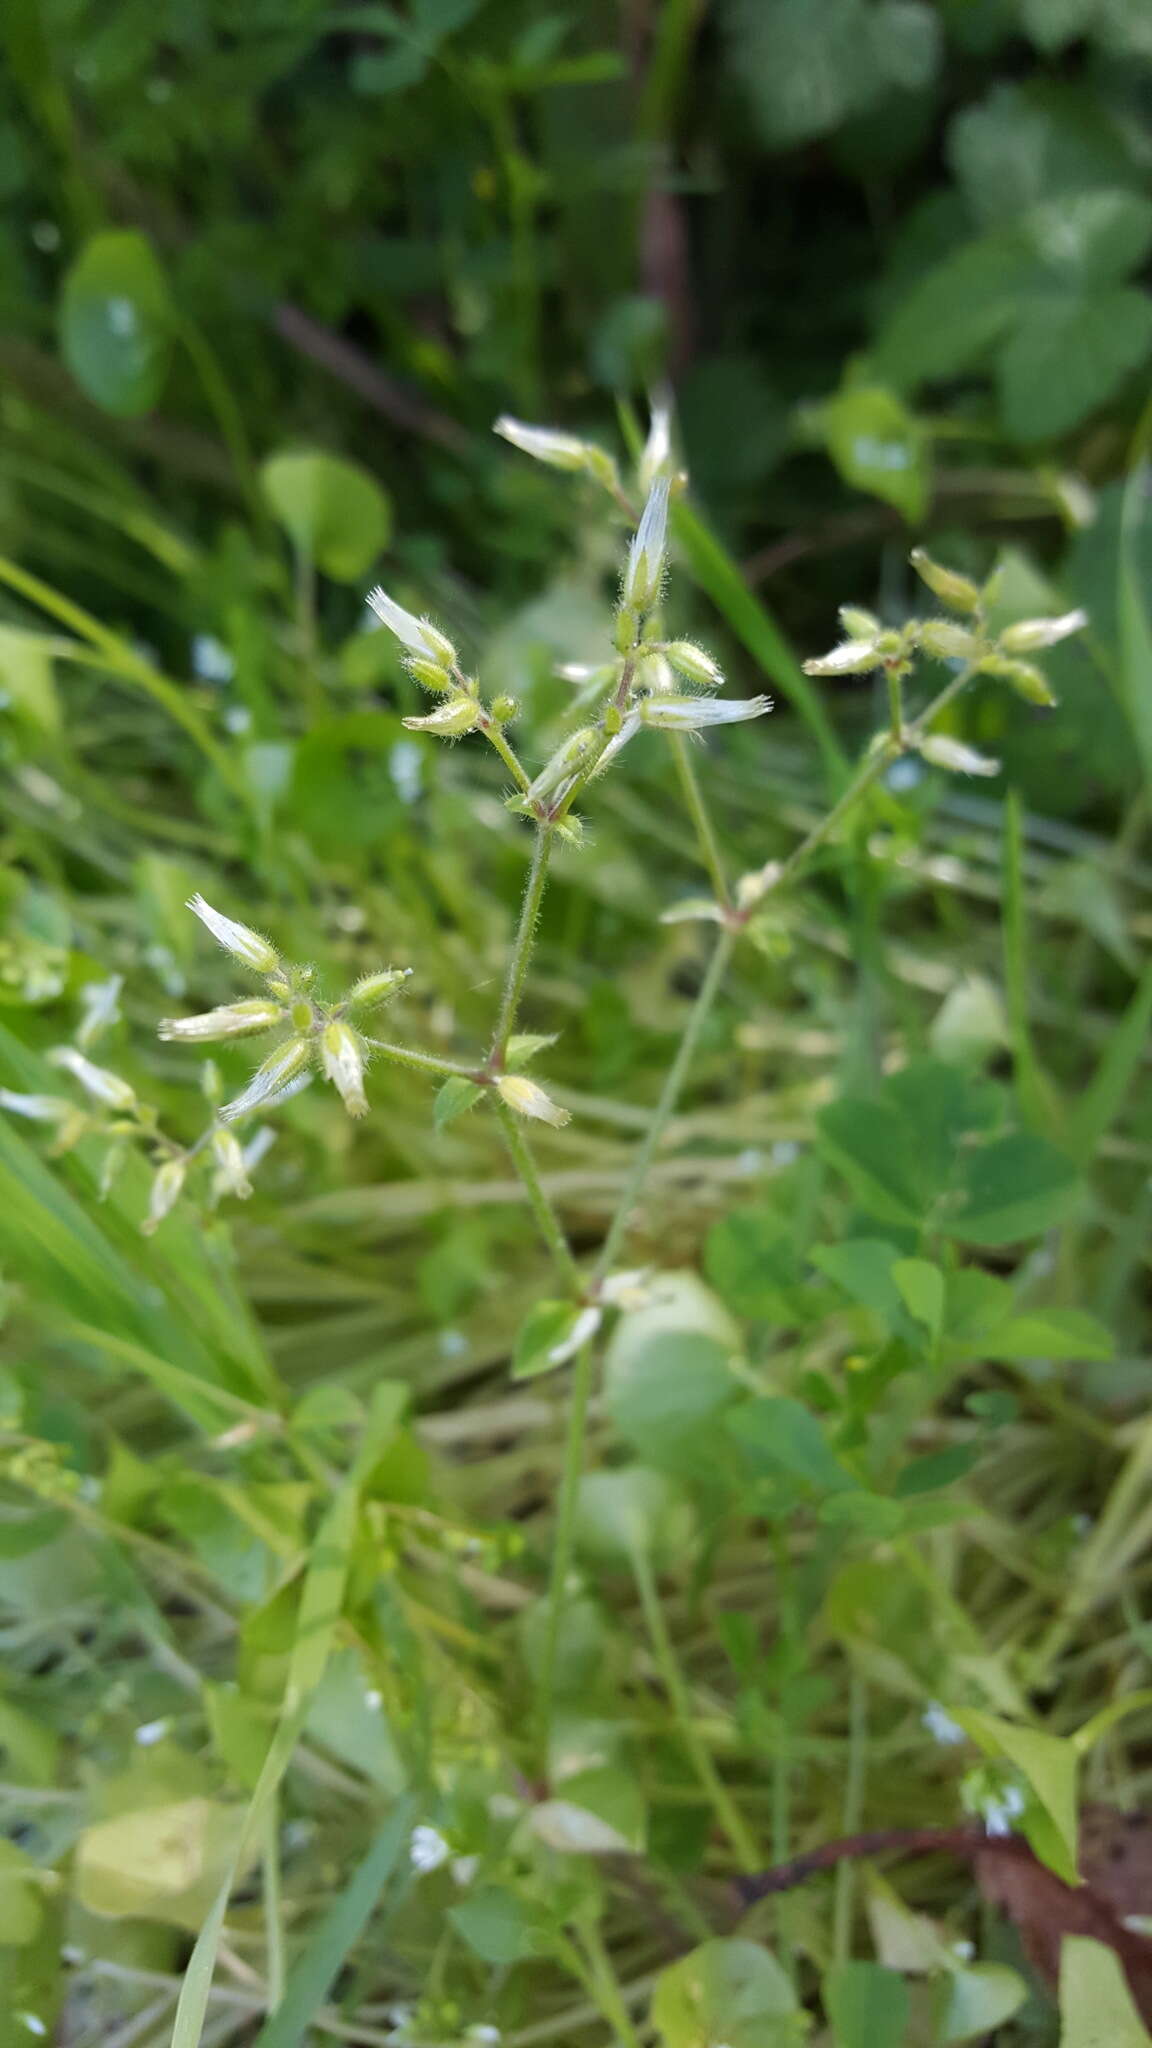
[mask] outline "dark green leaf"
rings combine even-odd
[[[66,275],[60,305],[60,336],[64,357],[77,382],[94,402],[113,414],[132,416],[147,412],[157,403],[167,374],[175,329],[175,316],[165,279],[147,240],[135,231],[111,231],[94,236],[86,245]]]

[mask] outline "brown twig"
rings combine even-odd
[[[271,318],[275,331],[299,353],[309,358],[373,408],[398,426],[461,454],[470,447],[472,438],[465,426],[429,404],[416,390],[384,371],[356,346],[296,306],[285,302],[275,306]]]

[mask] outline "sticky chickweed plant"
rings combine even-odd
[[[438,1131],[467,1115],[494,1118],[553,1273],[518,1325],[512,1377],[562,1388],[563,1433],[544,1554],[458,1528],[407,1479],[377,1499],[372,1478],[391,1455],[404,1390],[385,1382],[371,1410],[324,1401],[299,1424],[223,1390],[212,1454],[289,1444],[322,1505],[299,1584],[288,1572],[240,1648],[253,1702],[212,1681],[212,1721],[250,1796],[184,1926],[198,1935],[175,2012],[174,2048],[215,2040],[214,1972],[222,1959],[261,2048],[336,2037],[366,2043],[501,2040],[507,1973],[537,1962],[569,1983],[544,2017],[520,2003],[518,2043],[571,2040],[785,2043],[803,2038],[818,1973],[837,2042],[904,2040],[907,1971],[925,1981],[917,2042],[973,2040],[1011,2018],[1026,1992],[1014,1970],[977,1963],[885,1887],[869,1893],[880,1962],[852,1963],[852,1872],[838,1869],[831,1932],[759,1898],[759,1873],[793,1853],[798,1775],[825,1757],[809,1720],[834,1700],[829,1644],[843,1685],[838,1786],[811,1822],[818,1835],[854,1837],[863,1820],[870,1685],[914,1709],[912,1741],[933,1758],[967,1744],[959,1797],[931,1788],[931,1821],[955,1823],[957,1844],[1023,1834],[1061,1882],[1075,1871],[1073,1772],[1108,1725],[1088,1682],[1076,1695],[1073,1732],[1030,1727],[1029,1695],[1051,1685],[1070,1636],[1116,1565],[1117,1530],[1105,1519],[1063,1619],[1032,1631],[1025,1658],[1006,1655],[987,1610],[973,1619],[948,1575],[955,1508],[942,1497],[1018,1412],[1009,1390],[961,1385],[968,1361],[1104,1355],[1094,1319],[1034,1297],[1046,1268],[1021,1264],[1021,1288],[978,1258],[1042,1237],[1071,1213],[1077,1169],[1055,1147],[1044,1087],[1032,1072],[1011,968],[1020,1102],[961,1058],[885,1057],[868,1094],[819,1095],[819,1159],[782,1164],[792,1196],[735,1210],[709,1233],[703,1283],[630,1258],[630,1236],[735,955],[779,962],[817,897],[819,856],[835,848],[858,878],[893,770],[910,757],[959,778],[992,778],[999,765],[959,735],[950,712],[978,678],[1042,707],[1054,703],[1039,657],[1087,623],[1081,610],[1000,624],[999,590],[912,552],[931,604],[895,625],[845,604],[840,643],[805,667],[812,678],[874,677],[886,715],[818,819],[787,846],[735,873],[714,813],[704,742],[715,728],[764,719],[767,696],[731,697],[713,654],[666,627],[664,598],[686,500],[667,410],[658,405],[633,475],[593,443],[506,417],[496,430],[524,455],[603,490],[606,514],[626,527],[614,628],[599,660],[560,668],[572,695],[568,728],[545,762],[524,757],[513,698],[485,693],[445,631],[376,587],[366,600],[429,704],[403,723],[424,741],[489,747],[502,765],[505,807],[531,845],[523,898],[487,1036],[455,1060],[407,1040],[402,1018],[419,966],[383,963],[338,993],[242,918],[243,904],[187,904],[243,977],[234,1001],[159,1023],[160,1039],[189,1052],[251,1038],[259,1056],[250,1080],[227,1099],[209,1058],[204,1131],[182,1144],[98,1052],[118,1013],[119,983],[94,984],[76,1040],[49,1053],[62,1093],[0,1093],[8,1112],[51,1127],[56,1155],[99,1138],[104,1194],[133,1152],[152,1170],[143,1230],[157,1237],[252,1189],[282,1105],[309,1088],[331,1088],[353,1120],[371,1116],[374,1069],[408,1073]],[[641,749],[667,749],[703,881],[698,892],[664,907],[666,923],[700,924],[707,957],[599,1241],[572,1238],[537,1151],[540,1138],[576,1122],[545,1067],[554,1036],[524,1029],[538,926],[557,850],[577,861],[595,829],[605,781]],[[408,1786],[358,1871],[287,1970],[282,1922],[278,1801],[298,1745],[318,1794],[360,1763],[395,1796],[398,1769],[374,1715],[408,1729]],[[417,1995],[402,2006],[332,2007],[328,1994],[385,1885],[440,1900]],[[520,1726],[500,1727],[491,1646],[425,1592],[391,1591],[375,1620],[356,1619],[355,1590],[389,1579],[407,1546],[517,1616]],[[263,1980],[224,1935],[232,1888],[261,1863],[266,1952]],[[637,1927],[664,1930],[625,1981],[605,1935],[605,1887],[614,1872]],[[265,1463],[247,1513],[278,1560],[296,1555],[280,1524],[293,1508]],[[766,1649],[739,1603],[765,1570],[772,1574],[775,1635]],[[449,1732],[442,1729],[448,1660],[466,1646],[476,1659]],[[91,1897],[124,1845],[85,1836],[79,1859]],[[701,1681],[687,1667],[684,1639],[707,1621],[719,1646]],[[646,1861],[640,1778],[659,1785],[663,1832]],[[606,1632],[599,1596],[614,1585],[636,1606],[621,1639]],[[963,1426],[921,1439],[942,1389],[954,1386]],[[828,1242],[815,1235],[828,1174],[848,1191]],[[1104,1124],[1114,1075],[1080,1128],[1077,1160]],[[1019,921],[1019,862],[1009,823],[1006,915]],[[453,1942],[475,2005],[443,1988]],[[691,1566],[673,1628],[662,1577]],[[722,1597],[707,1582],[723,1536],[733,1549]],[[1045,1594],[1047,1566],[1021,1568],[1024,1602]],[[731,1932],[748,1906],[775,1949]],[[366,1695],[348,1676],[362,1653],[379,1675]],[[605,1416],[632,1460],[601,1452]],[[338,1436],[355,1411],[356,1449],[342,1465]],[[539,1595],[507,1572],[532,1561]]]

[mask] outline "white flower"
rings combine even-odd
[[[985,777],[998,775],[1001,765],[998,760],[983,755],[959,741],[947,735],[927,735],[918,742],[918,752],[931,764],[950,771]]]
[[[74,1114],[74,1105],[62,1098],[18,1092],[0,1088],[0,1108],[33,1121],[60,1122]]]
[[[669,696],[655,696],[644,699],[638,708],[642,724],[656,729],[689,732],[709,727],[748,721],[759,717],[772,710],[772,700],[761,695],[747,699],[728,699]]]
[[[427,620],[418,618],[397,603],[379,585],[369,592],[367,603],[376,615],[411,652],[441,668],[451,668],[456,664],[457,654],[453,644]]]
[[[77,1043],[86,1050],[99,1034],[119,1018],[119,997],[123,984],[123,976],[115,975],[103,982],[92,982],[84,985],[80,993],[83,1015],[83,1020],[76,1034]]]
[[[130,1084],[109,1071],[95,1065],[73,1046],[55,1048],[48,1056],[51,1063],[70,1072],[92,1098],[114,1109],[129,1110],[135,1106],[137,1096]]]
[[[188,1162],[183,1158],[166,1160],[159,1168],[154,1176],[147,1215],[140,1227],[144,1234],[152,1235],[177,1202],[184,1184]]]
[[[669,500],[669,479],[661,475],[653,483],[629,551],[623,579],[623,603],[638,612],[649,611],[658,599],[664,570]]]
[[[967,1738],[964,1730],[951,1717],[939,1702],[931,1701],[921,1716],[921,1724],[937,1743],[943,1746],[952,1746],[964,1742]]]
[[[538,1085],[523,1075],[509,1074],[500,1077],[496,1084],[497,1092],[503,1102],[517,1114],[529,1118],[543,1121],[555,1127],[561,1127],[570,1120],[570,1113],[559,1105]]]
[[[137,1727],[134,1734],[134,1739],[137,1745],[145,1748],[153,1746],[160,1742],[169,1733],[170,1723],[167,1719],[157,1719]]]
[[[978,1811],[986,1832],[989,1836],[1002,1837],[1012,1833],[1014,1822],[1025,1812],[1026,1800],[1021,1788],[1007,1783],[998,1795],[989,1795],[981,1801]]]
[[[297,1092],[297,1086],[307,1075],[311,1053],[307,1040],[292,1040],[276,1050],[257,1070],[247,1087],[239,1096],[220,1110],[221,1120],[232,1122],[256,1108],[273,1104],[287,1099],[287,1091]]]
[[[252,1189],[248,1174],[245,1153],[234,1133],[221,1127],[212,1133],[211,1148],[216,1168],[213,1180],[213,1195],[217,1200],[227,1193],[244,1200],[251,1195]]]
[[[671,465],[671,408],[667,398],[661,397],[652,403],[649,432],[638,466],[638,477],[642,489],[648,491],[657,477],[669,469]]]
[[[1001,645],[1010,653],[1025,653],[1048,648],[1085,628],[1088,623],[1088,614],[1082,609],[1078,608],[1059,616],[1021,621],[1008,627],[1001,635]]]
[[[263,974],[271,973],[280,964],[275,948],[257,932],[217,911],[197,892],[186,905],[200,920],[221,946],[248,967]]]
[[[650,1299],[649,1284],[652,1276],[650,1268],[624,1270],[606,1276],[599,1289],[600,1300],[607,1306],[616,1307],[626,1311],[639,1309],[647,1305]]]
[[[812,675],[835,675],[851,673],[863,673],[882,665],[884,657],[874,640],[850,640],[837,646],[826,655],[803,663],[804,673]]]
[[[528,455],[550,466],[573,472],[584,470],[588,465],[589,444],[571,434],[523,422],[509,415],[501,415],[494,424],[493,431]]]
[[[363,1087],[364,1059],[362,1044],[356,1033],[345,1023],[335,1019],[327,1025],[321,1038],[321,1055],[324,1073],[337,1089],[351,1116],[358,1117],[367,1114],[368,1106]]]
[[[283,1021],[286,1014],[281,1005],[261,999],[253,999],[180,1019],[163,1019],[158,1026],[158,1034],[164,1041],[185,1041],[198,1042],[241,1037],[260,1033]]]
[[[410,1861],[413,1869],[419,1874],[425,1874],[439,1868],[448,1860],[451,1853],[448,1843],[438,1830],[429,1825],[419,1825],[413,1830],[409,1850]]]

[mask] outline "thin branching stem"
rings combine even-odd
[[[532,856],[516,935],[508,964],[501,1005],[489,1061],[492,1071],[501,1071],[509,1039],[514,1031],[520,1001],[532,953],[537,925],[545,891],[554,834],[548,826],[542,826],[535,832]]]
[[[494,1097],[496,1111],[510,1155],[525,1192],[541,1235],[555,1261],[566,1286],[576,1293],[581,1286],[581,1275],[557,1212],[544,1186],[520,1121],[504,1102]]]
[[[732,900],[724,861],[707,803],[700,785],[691,751],[691,741],[683,734],[672,734],[671,739],[673,756],[686,805],[695,827],[702,862],[710,877],[718,901],[723,908],[730,909]]]

